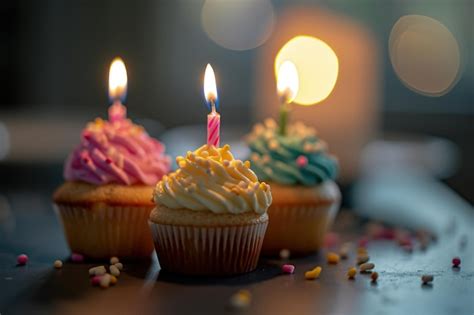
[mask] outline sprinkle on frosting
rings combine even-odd
[[[164,154],[165,146],[147,134],[143,127],[133,124],[130,120],[126,119],[110,122],[98,118],[93,122],[89,123],[82,132],[81,142],[67,159],[64,169],[64,176],[66,180],[75,181],[81,181],[98,185],[113,183],[124,185],[142,184],[147,185],[155,185],[170,168],[170,158]]]
[[[258,182],[258,178],[250,168],[250,161],[235,160],[228,145],[218,148],[205,144],[194,152],[188,151],[185,157],[179,156],[175,159],[179,168],[176,172],[165,175],[155,188],[154,197],[155,203],[160,204],[172,209],[209,210],[215,213],[232,213],[236,214],[253,211],[257,213],[264,213],[270,205],[272,200],[270,186],[265,183]]]
[[[316,185],[330,179],[336,179],[338,168],[338,164],[336,159],[327,153],[327,144],[318,137],[314,129],[298,122],[288,126],[287,134],[283,136],[279,134],[277,125],[273,119],[267,119],[264,124],[258,124],[254,126],[253,131],[247,136],[247,142],[251,151],[250,160],[252,164],[252,168],[261,180],[271,181],[282,184],[293,185]]]

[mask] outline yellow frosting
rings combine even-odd
[[[260,183],[255,173],[251,170],[249,161],[235,160],[230,150],[230,146],[226,145],[221,148],[217,148],[213,146],[204,145],[194,152],[188,151],[186,157],[178,156],[176,159],[179,169],[174,172],[164,176],[155,188],[154,197],[155,202],[172,209],[209,210],[215,213],[241,213],[253,211],[257,213],[264,213],[270,205],[272,201],[270,186],[264,182]]]

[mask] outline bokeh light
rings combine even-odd
[[[245,50],[252,49],[261,45],[266,41],[271,34],[273,29],[275,17],[274,10],[270,0],[249,1],[235,0],[206,0],[203,6],[201,18],[203,28],[210,38],[219,45],[225,48],[233,50]]]
[[[299,90],[293,102],[302,105],[312,105],[320,102],[327,98],[331,93],[337,81],[339,69],[339,64],[337,56],[331,47],[320,39],[309,36],[297,36],[290,40],[281,48],[276,57],[275,62],[275,73],[277,74],[278,70],[282,63],[288,60],[293,62],[297,68],[299,79]]]
[[[403,84],[412,90],[418,93],[429,96],[440,96],[445,94],[451,90],[458,80],[460,71],[460,52],[458,42],[451,32],[440,22],[430,17],[418,15],[407,15],[400,18],[395,24],[392,29],[389,40],[389,50],[391,62],[395,72]]]

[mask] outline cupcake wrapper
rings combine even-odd
[[[175,226],[149,222],[158,258],[161,266],[164,270],[177,273],[192,275],[231,275],[249,272],[256,269],[268,221],[260,223],[240,226],[212,226],[208,227],[190,226]]]
[[[293,254],[302,255],[311,253],[316,251],[322,247],[325,235],[332,223],[339,207],[339,201],[334,203],[322,205],[272,205],[268,210],[269,220],[269,224],[262,248],[262,252],[266,255],[278,255],[282,249],[288,249]]]
[[[153,243],[147,225],[148,218],[151,208],[147,207],[114,206],[94,204],[88,207],[62,204],[56,204],[55,210],[61,221],[62,222],[67,241],[72,252],[79,253],[91,258],[98,259],[109,258],[113,256],[131,259],[149,257],[153,249]]]

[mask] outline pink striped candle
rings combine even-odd
[[[118,121],[125,119],[127,115],[127,111],[125,106],[120,103],[122,102],[118,101],[115,101],[109,108],[108,113],[109,117],[109,121],[113,122]]]
[[[220,114],[216,112],[215,107],[216,106],[212,105],[212,110],[210,114],[208,114],[207,119],[207,144],[219,147],[220,141]]]
[[[217,92],[215,76],[214,72],[210,64],[207,64],[204,76],[204,94],[207,104],[211,108],[211,112],[208,116],[207,123],[207,144],[219,147],[220,139],[220,114],[216,110]]]

